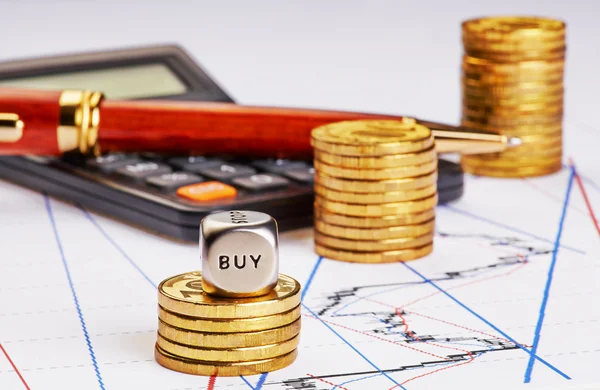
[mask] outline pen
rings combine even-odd
[[[311,158],[310,132],[315,127],[332,122],[362,119],[393,119],[402,120],[401,116],[335,111],[290,108],[245,106],[228,103],[161,101],[157,100],[133,101],[104,99],[101,92],[70,90],[58,91],[0,88],[0,155],[59,155],[66,152],[76,151],[88,155],[97,155],[102,152],[154,152],[166,154],[214,154],[237,155],[252,157]],[[501,152],[507,148],[520,144],[520,139],[494,133],[422,121],[418,121],[432,130],[439,153],[456,152],[465,154]]]

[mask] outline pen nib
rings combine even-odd
[[[506,143],[507,147],[514,147],[518,146],[522,144],[522,140],[520,138],[516,137],[509,137],[511,136],[507,137],[507,141]]]

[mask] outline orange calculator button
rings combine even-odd
[[[182,197],[195,201],[209,201],[227,198],[235,197],[238,191],[233,187],[217,181],[209,181],[211,182],[206,182],[189,185],[182,187],[177,190],[177,194]]]

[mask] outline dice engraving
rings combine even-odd
[[[278,230],[276,221],[268,214],[251,211],[239,211],[235,210],[215,213],[207,216],[202,220],[200,228],[200,243],[202,262],[202,276],[203,290],[210,294],[225,297],[250,297],[268,294],[277,284],[279,272],[278,243]]]

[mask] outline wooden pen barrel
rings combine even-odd
[[[330,111],[278,108],[254,107],[223,103],[195,102],[191,103],[163,101],[127,101],[105,100],[101,105],[101,114],[98,135],[98,143],[102,152],[115,151],[143,151],[167,153],[196,154],[224,154],[239,155],[251,157],[312,158],[312,148],[310,144],[310,133],[313,128],[328,123],[347,120],[364,119],[402,119],[396,116]]]
[[[48,91],[4,88],[0,88],[0,113],[17,114],[23,123],[23,132],[21,138],[15,142],[0,142],[0,155],[20,155],[24,154],[47,155],[57,155],[61,153],[57,141],[57,128],[59,124],[60,108],[59,101],[62,91]],[[8,130],[0,130],[0,132]]]

